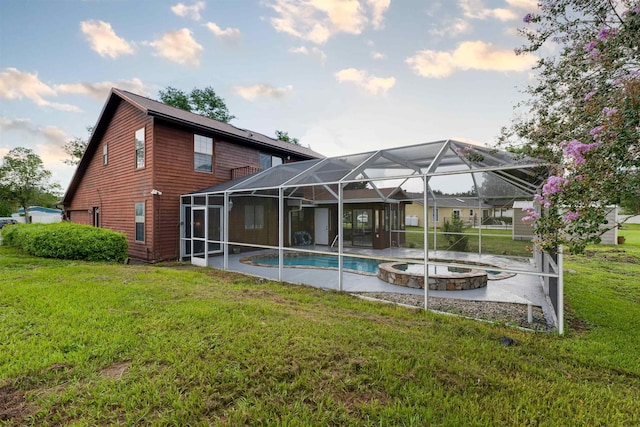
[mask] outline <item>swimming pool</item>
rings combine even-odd
[[[288,267],[307,267],[331,269],[338,269],[338,256],[326,255],[302,254],[287,254],[283,260],[283,266]],[[365,259],[343,256],[343,268],[357,273],[371,275],[376,275],[378,270],[378,265],[385,261],[370,259]],[[241,261],[248,264],[263,266],[270,266],[274,267],[279,265],[279,258],[277,254],[267,254],[265,255],[257,255],[242,259]]]

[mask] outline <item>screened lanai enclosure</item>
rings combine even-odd
[[[542,308],[547,322],[562,331],[562,255],[532,251],[530,227],[520,221],[521,205],[530,204],[547,175],[547,165],[537,160],[454,140],[433,142],[343,156],[283,164],[181,197],[181,258],[200,266],[209,266],[297,284],[302,284],[366,295],[394,294],[419,296],[427,309],[430,296],[513,303]]]

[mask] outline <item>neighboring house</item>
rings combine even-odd
[[[30,206],[28,209],[28,214],[29,218],[25,217],[24,209],[20,208],[17,213],[12,214],[12,216],[18,223],[50,223],[61,222],[63,212],[59,209],[47,208],[39,206]]]
[[[429,227],[435,226],[439,228],[443,226],[445,220],[450,221],[455,217],[462,219],[466,226],[479,226],[481,218],[484,221],[489,217],[493,207],[483,201],[479,202],[478,198],[470,197],[452,197],[438,196],[435,200],[430,198],[428,202]],[[424,201],[413,193],[412,196],[412,203],[406,205],[406,222],[420,227],[424,227]]]
[[[129,257],[151,261],[179,258],[180,220],[180,195],[218,184],[283,163],[322,158],[323,156],[307,148],[273,139],[266,136],[176,108],[132,93],[114,88],[110,93],[92,133],[88,145],[62,201],[66,218],[73,222],[108,228],[125,233],[129,244]]]

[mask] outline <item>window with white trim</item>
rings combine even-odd
[[[103,147],[103,165],[107,165],[108,163],[108,148],[107,144],[104,144]]]
[[[194,170],[202,172],[212,172],[213,168],[213,142],[212,138],[194,134]]]
[[[143,127],[135,132],[135,159],[136,169],[144,168],[145,164],[145,128]]]
[[[438,222],[439,220],[439,208],[432,208],[432,221],[434,222]]]
[[[244,224],[245,222],[245,230],[255,230],[264,228],[264,205],[245,205],[244,214],[245,212]]]
[[[145,202],[140,202],[135,204],[135,241],[144,242],[145,238]]]

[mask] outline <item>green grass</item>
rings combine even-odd
[[[486,323],[360,300],[345,294],[270,282],[209,269],[122,265],[40,259],[0,246],[0,425],[359,425],[451,425],[455,426],[538,425],[546,426],[575,425],[631,426],[640,424],[640,339],[640,226],[623,231],[628,243],[620,247],[592,247],[586,256],[568,257],[566,281],[568,324],[566,336],[527,332]],[[506,347],[499,342],[504,335],[513,338],[518,345]]]
[[[527,257],[532,257],[531,241],[513,240],[511,230],[492,229],[482,230],[482,236],[480,237],[477,229],[468,228],[463,231],[468,236],[469,246],[468,252],[479,253],[478,248],[481,242],[482,253],[488,254],[514,256]],[[408,226],[406,229],[406,247],[423,248],[424,231],[424,227],[414,227]],[[451,250],[445,236],[439,228],[436,234],[436,250]],[[428,234],[429,236],[429,248],[433,250],[433,232],[431,229]]]

